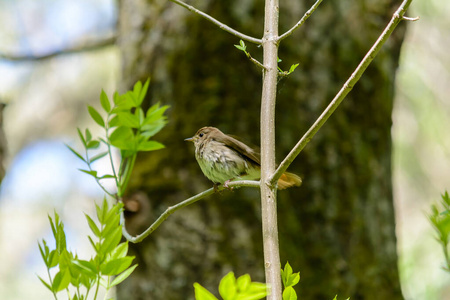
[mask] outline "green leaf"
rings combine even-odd
[[[300,280],[300,276],[299,272],[295,273],[294,274],[292,268],[288,262],[287,262],[285,266],[284,270],[281,270],[282,280],[284,287],[287,288],[287,287],[296,285],[299,281]]]
[[[102,88],[102,91],[100,97],[100,102],[103,109],[104,109],[108,114],[111,110],[110,102],[106,94]]]
[[[137,116],[128,111],[121,111],[123,112],[118,112],[117,115],[119,119],[119,126],[123,126],[133,128],[139,128],[140,123],[139,116]]]
[[[131,275],[131,274],[135,269],[135,268],[139,265],[135,264],[117,276],[115,278],[112,282],[110,286],[111,287],[112,287],[120,283],[124,280]]]
[[[196,300],[218,300],[215,296],[202,286],[198,283],[194,283],[195,297]]]
[[[49,283],[48,283],[39,276],[38,275],[39,280],[43,283],[41,284],[45,284],[43,285],[46,286],[51,292],[52,290],[52,289]]]
[[[87,149],[96,149],[100,146],[100,142],[96,140],[92,140],[88,142],[87,145]]]
[[[225,300],[229,300],[233,299],[236,295],[237,291],[236,284],[236,280],[235,276],[233,272],[229,272],[228,274],[224,276],[220,282],[219,287],[219,292],[223,299]]]
[[[91,170],[77,169],[80,171],[87,174],[92,176],[96,178],[97,178],[97,171],[93,170]]]
[[[295,286],[300,280],[300,273],[298,272],[293,274],[292,274],[289,279],[289,283],[288,281],[289,286]]]
[[[59,254],[61,254],[63,250],[66,250],[66,239],[64,231],[64,227],[63,223],[59,221],[59,216],[55,211],[55,220],[54,220],[49,216],[48,216],[52,230],[52,232],[54,236],[56,244],[56,249]]]
[[[250,285],[246,291],[246,292],[238,296],[236,300],[257,300],[266,297],[267,293],[267,288],[266,284],[257,282],[251,282]]]
[[[105,124],[103,119],[96,109],[91,106],[88,106],[88,111],[91,117],[96,123],[102,127],[105,127]]]
[[[116,106],[111,112],[125,111],[129,111],[131,108],[135,107],[135,103],[130,99],[130,97],[129,93],[131,93],[131,92],[125,93],[127,94],[120,95],[116,92],[114,95],[114,102]]]
[[[98,214],[98,218],[101,224],[105,224],[108,213],[110,209],[106,197],[104,197],[103,200],[102,205],[100,211],[101,213],[100,217]]]
[[[85,147],[86,149],[86,141],[80,129],[78,128],[77,127],[77,131],[80,139]]]
[[[51,251],[48,258],[48,264],[49,262],[48,268],[50,269],[57,266],[59,263],[59,254],[56,250]]]
[[[290,286],[286,288],[285,289],[283,292],[283,300],[297,300],[297,295],[294,289]]]
[[[143,82],[139,81],[137,82],[136,82],[133,88],[133,91],[129,92],[131,91],[127,92],[127,93],[130,97],[132,100],[135,107],[140,106],[139,100],[140,94],[142,90],[142,83]]]
[[[299,63],[291,65],[290,69],[288,73],[290,74],[291,73],[298,67]]]
[[[277,62],[279,63],[283,61],[278,57],[277,56]]]
[[[159,132],[167,123],[168,122],[163,119],[160,119],[160,120],[153,122],[150,124],[143,125],[141,128],[142,132],[141,132],[140,136],[147,138],[147,139],[153,136]]]
[[[38,241],[38,245],[40,252],[41,256],[45,263],[48,268],[49,262],[48,264],[49,249],[47,245],[46,244],[45,240],[43,240],[44,248],[44,250],[42,247],[40,243]]]
[[[119,274],[127,269],[131,264],[134,258],[135,257],[129,256],[125,257],[110,260],[105,264],[101,266],[101,271],[103,275],[114,276]]]
[[[144,85],[140,91],[139,96],[137,100],[137,106],[140,106],[145,98],[145,97],[147,93],[148,87],[150,82],[150,78],[149,80],[148,78]]]
[[[83,161],[86,162],[85,158],[71,147],[69,145],[65,144],[66,147],[76,156]]]
[[[130,127],[120,126],[119,128],[118,126],[110,136],[110,141],[112,145],[122,150],[136,150],[136,145],[134,134],[131,128]]]
[[[118,224],[116,228],[109,235],[105,237],[105,241],[101,244],[99,251],[103,254],[107,254],[111,252],[119,243],[121,239],[122,235],[122,228],[123,227]]]
[[[284,269],[284,271],[282,268],[281,273],[282,281],[285,287],[286,287],[290,286],[287,284],[289,280],[290,276],[291,276],[293,271],[292,268],[288,262],[286,262]]]
[[[161,149],[165,147],[164,145],[158,142],[154,141],[144,141],[146,142],[139,143],[137,150],[140,151],[152,151]]]
[[[115,176],[110,174],[106,174],[100,177],[97,178],[99,179],[106,179],[115,178]]]
[[[59,267],[60,271],[64,271],[69,269],[69,268],[72,263],[72,254],[68,251],[65,249],[60,253],[59,258]]]
[[[238,291],[243,292],[245,292],[250,286],[251,282],[251,278],[249,274],[247,274],[240,276],[237,280],[237,287]]]
[[[140,128],[143,124],[145,119],[145,115],[143,109],[141,107],[137,107],[134,113],[134,114],[139,121],[139,126]]]
[[[144,125],[153,123],[161,119],[165,120],[165,117],[162,115],[166,112],[165,111],[170,107],[166,105],[161,107],[160,108],[159,103],[157,103],[149,108],[146,114],[146,116],[144,121]]]
[[[78,259],[73,261],[73,264],[77,267],[85,274],[92,277],[95,277],[98,272],[94,263],[90,261],[82,260],[78,260]]]
[[[120,125],[119,117],[116,114],[114,117],[109,120],[109,127],[111,128],[116,127]]]
[[[111,253],[111,258],[115,259],[118,258],[122,258],[126,256],[128,251],[128,242],[122,242],[124,243],[120,243]]]
[[[87,127],[85,131],[86,143],[88,144],[91,140],[92,139],[92,135],[89,129]]]
[[[90,240],[91,245],[94,249],[96,252],[97,253],[99,252],[99,248],[98,244],[94,242],[90,236],[88,236],[89,242]]]
[[[85,214],[85,216],[88,222],[89,226],[91,230],[95,235],[95,236],[100,237],[101,235],[100,231],[96,224],[95,223],[89,215]]]
[[[90,159],[90,163],[92,163],[104,157],[110,153],[107,151],[105,152],[103,152],[98,154]]]
[[[52,291],[57,292],[58,292],[65,289],[69,286],[71,279],[70,272],[68,271],[60,271],[55,275],[52,286]]]

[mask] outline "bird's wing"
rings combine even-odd
[[[259,165],[260,165],[260,154],[250,147],[236,139],[230,136],[224,134],[223,137],[222,135],[223,140],[222,142],[227,146],[236,151],[250,160]]]

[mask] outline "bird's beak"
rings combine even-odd
[[[195,140],[195,138],[193,137],[189,138],[184,139],[184,141],[194,142]]]

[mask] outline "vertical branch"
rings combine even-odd
[[[269,178],[274,173],[275,167],[275,114],[277,75],[278,27],[278,11],[279,7],[278,0],[265,0],[265,18],[263,42],[263,54],[264,64],[261,112],[261,185],[262,226],[264,255],[264,262],[266,282],[270,287],[271,292],[267,299],[272,300],[281,299],[281,293],[280,262],[278,236],[277,217],[276,184],[269,184]]]

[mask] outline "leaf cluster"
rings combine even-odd
[[[39,276],[40,281],[53,293],[55,299],[57,299],[57,293],[66,289],[70,299],[77,300],[87,299],[90,291],[95,290],[94,300],[97,296],[100,284],[108,291],[113,287],[123,281],[133,272],[137,265],[131,266],[134,256],[127,256],[128,248],[128,242],[120,243],[122,235],[122,225],[120,225],[120,215],[123,204],[119,203],[110,207],[105,198],[101,206],[96,205],[98,224],[90,217],[86,214],[86,218],[94,237],[88,236],[90,242],[95,251],[95,256],[88,260],[79,259],[77,254],[72,252],[67,249],[66,238],[64,230],[64,225],[55,211],[54,218],[49,216],[49,219],[55,241],[55,248],[51,250],[48,244],[44,239],[38,244],[42,258],[46,266],[48,275],[48,282]],[[56,273],[50,271],[55,268],[57,269]],[[71,297],[71,290],[75,291]]]
[[[219,285],[219,293],[224,300],[256,300],[264,298],[267,294],[267,285],[263,283],[256,282],[252,282],[249,274],[241,275],[237,280],[233,272],[229,272],[228,274],[223,277]],[[194,283],[195,295],[195,300],[218,300],[214,295],[205,288],[198,283]]]
[[[294,286],[300,281],[300,272],[294,273],[292,268],[288,262],[286,262],[285,267],[281,271],[282,282],[284,287],[283,294],[282,293],[283,300],[295,300],[297,299],[297,295],[293,287]]]
[[[117,187],[117,193],[118,197],[122,196],[127,186],[137,153],[141,151],[152,151],[164,148],[165,145],[150,139],[156,134],[167,124],[167,119],[164,113],[170,107],[166,106],[162,106],[158,103],[152,106],[145,113],[141,106],[147,93],[149,83],[148,79],[144,85],[139,81],[134,85],[134,89],[123,94],[115,93],[112,103],[104,91],[101,92],[100,101],[102,112],[100,112],[92,106],[88,106],[88,111],[90,116],[105,132],[105,137],[93,138],[90,130],[86,129],[83,133],[79,128],[78,133],[79,137],[85,150],[83,155],[68,145],[69,150],[73,153],[87,165],[87,169],[81,169],[79,170],[93,177],[104,191],[111,196],[115,196],[102,185],[101,180],[106,179],[114,179]],[[112,170],[112,174],[108,174],[99,176],[95,169],[94,171],[92,163],[108,155]],[[114,165],[112,147],[119,149],[121,160],[118,168]],[[103,143],[107,149],[92,156],[92,151],[99,149]]]
[[[433,227],[437,235],[436,239],[440,244],[442,248],[444,253],[446,267],[445,265],[444,270],[450,273],[450,259],[449,246],[448,248],[450,237],[450,196],[446,190],[445,193],[441,195],[441,199],[440,206],[433,204],[431,207],[431,214],[428,215],[429,220]]]

